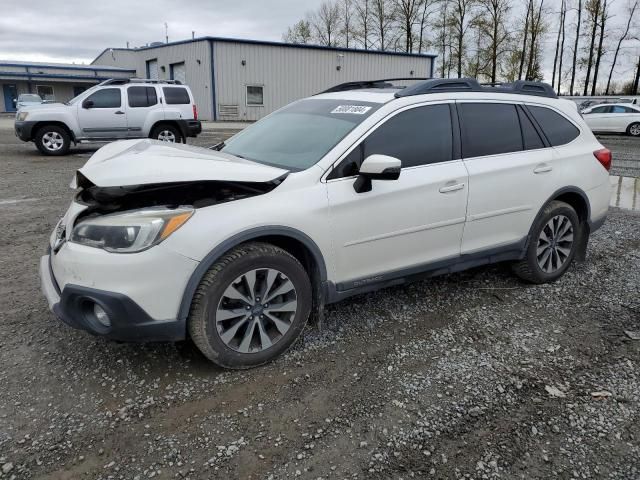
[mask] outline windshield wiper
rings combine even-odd
[[[223,141],[209,147],[209,149],[219,151],[223,149],[226,145],[227,144]]]

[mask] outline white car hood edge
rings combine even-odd
[[[261,164],[209,149],[187,145],[170,143],[147,139],[118,141],[107,145],[96,152],[78,172],[98,187],[110,187],[179,182],[198,181],[269,182],[289,173],[286,170]],[[74,178],[71,187],[76,187]]]

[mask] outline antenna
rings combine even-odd
[[[192,39],[195,39],[195,31],[192,31]]]
[[[168,34],[168,26],[167,22],[164,22],[165,31],[165,35],[166,43],[169,43]]]

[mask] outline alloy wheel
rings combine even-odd
[[[633,124],[629,129],[629,133],[634,136],[640,136],[640,124]]]
[[[219,337],[229,348],[244,354],[262,352],[277,343],[289,330],[295,317],[297,309],[297,294],[294,284],[285,274],[273,268],[261,268],[248,271],[237,278],[226,288],[219,302],[215,315],[215,322]]]
[[[162,130],[158,135],[157,139],[161,141],[175,143],[176,139],[175,135],[172,131],[168,130]]]
[[[573,225],[570,219],[563,215],[556,215],[548,221],[541,231],[538,241],[536,254],[539,267],[546,273],[553,273],[557,271],[565,264],[571,253],[574,240],[574,230]]]
[[[54,152],[60,150],[64,144],[64,140],[61,134],[52,130],[51,132],[46,132],[42,137],[42,143],[45,148],[50,151]]]

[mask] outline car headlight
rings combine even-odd
[[[25,121],[28,115],[28,112],[19,112],[17,115],[17,121]]]
[[[160,208],[149,208],[123,213],[111,214],[87,219],[82,221],[75,226],[70,237],[71,242],[102,249],[115,253],[135,253],[149,248],[161,242],[183,225],[194,214],[194,209],[189,207],[181,207],[176,209]]]

